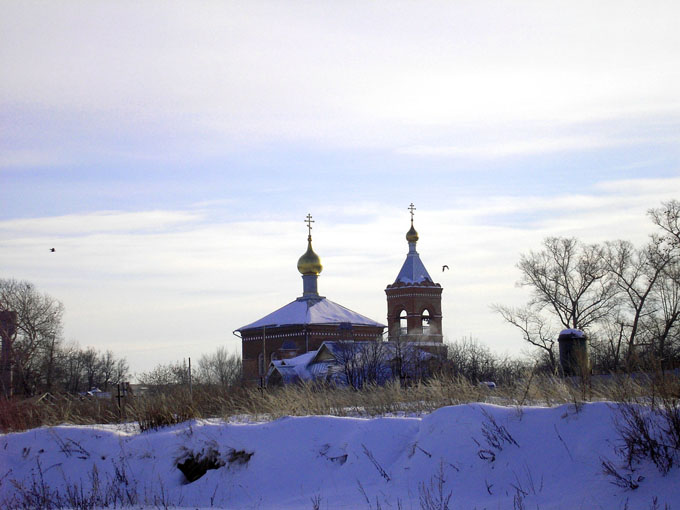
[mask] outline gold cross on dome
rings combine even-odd
[[[411,218],[411,222],[413,222],[414,212],[416,209],[416,208],[412,202],[408,208],[409,212],[410,210]]]
[[[310,215],[309,212],[306,218],[305,223],[307,223],[308,229],[308,235],[311,236],[311,232],[312,228],[311,223],[312,223],[316,222],[312,219],[311,213]]]

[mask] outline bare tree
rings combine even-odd
[[[653,222],[661,231],[661,235],[652,236],[653,242],[657,245],[659,250],[670,261],[665,266],[658,284],[654,289],[657,306],[657,311],[648,321],[654,343],[656,357],[663,366],[669,367],[680,364],[680,200],[671,200],[663,203],[661,207],[647,211]]]
[[[680,247],[680,201],[676,200],[667,201],[662,203],[662,207],[649,210],[648,213],[654,224],[658,226],[663,232],[663,238],[671,245],[675,247]]]
[[[382,383],[391,377],[392,371],[388,364],[388,355],[384,341],[377,341],[357,342],[351,341],[340,341],[334,343],[333,356],[340,367],[347,384],[358,390],[368,383]]]
[[[558,332],[547,318],[543,316],[539,310],[534,309],[531,305],[519,308],[515,308],[499,305],[493,305],[492,309],[498,313],[508,322],[520,330],[525,341],[538,348],[541,353],[545,356],[548,363],[550,372],[556,374],[558,370],[558,360],[555,352]]]
[[[623,365],[622,361],[626,356],[626,342],[625,338],[626,334],[625,325],[626,321],[622,317],[614,316],[611,320],[603,321],[597,331],[591,333],[588,338],[590,349],[592,365],[605,373],[614,372],[618,371]]]
[[[17,315],[17,335],[13,345],[12,358],[14,362],[14,369],[24,394],[33,394],[41,383],[45,375],[50,385],[53,371],[54,354],[61,340],[63,304],[47,294],[39,293],[31,283],[12,279],[0,279],[0,311],[15,311]]]
[[[71,344],[66,346],[62,349],[63,357],[63,380],[64,388],[67,392],[76,393],[83,390],[82,384],[83,382],[83,361],[80,349],[77,344]]]
[[[137,380],[142,384],[152,386],[184,385],[188,385],[189,379],[188,368],[185,361],[179,362],[164,364],[159,364],[150,371],[141,373],[136,375]]]
[[[609,315],[616,305],[615,299],[618,289],[604,261],[605,250],[598,244],[586,245],[574,238],[549,237],[543,242],[544,248],[541,252],[531,252],[527,255],[521,255],[518,267],[522,274],[519,285],[532,288],[532,298],[528,306],[537,311],[546,311],[554,315],[565,328],[586,329]]]
[[[361,377],[361,373],[359,356],[354,341],[341,341],[335,343],[333,351],[333,356],[340,367],[343,374],[348,385],[355,389],[359,389],[363,386],[363,381]]]
[[[392,359],[392,377],[397,378],[403,384],[407,384],[412,381],[421,380],[429,375],[432,367],[431,358],[425,354],[423,350],[418,347],[416,342],[407,341],[404,336],[399,336],[394,340],[389,342],[386,346]],[[444,359],[438,359],[440,369]]]
[[[127,377],[128,365],[124,359],[117,359],[110,350],[102,354],[94,348],[81,349],[77,344],[64,344],[62,337],[62,319],[64,308],[60,302],[47,294],[41,293],[29,282],[10,279],[0,279],[0,310],[17,312],[17,335],[12,347],[12,356],[17,384],[24,395],[31,395],[39,391],[62,391],[76,392],[102,386],[105,391],[109,385]]]
[[[377,384],[381,384],[391,377],[391,370],[388,364],[389,353],[387,352],[386,343],[381,341],[375,341],[357,342],[360,347],[359,351],[360,369],[364,383]]]
[[[619,339],[626,342],[626,364],[629,365],[634,354],[637,343],[648,343],[652,342],[649,329],[644,327],[646,321],[656,313],[659,303],[658,299],[659,293],[655,291],[663,282],[667,267],[672,263],[673,257],[669,251],[662,248],[661,244],[657,238],[641,249],[637,249],[629,241],[619,241],[607,243],[607,250],[605,260],[607,268],[611,273],[622,297],[619,302],[617,318]]]
[[[599,368],[605,370],[631,369],[642,365],[671,368],[680,364],[680,202],[673,200],[649,211],[650,218],[661,230],[661,234],[654,234],[645,246],[638,248],[626,241],[609,242],[604,245],[586,245],[573,238],[549,238],[544,241],[542,250],[521,256],[518,266],[521,272],[520,285],[531,288],[532,298],[525,307],[517,308],[495,305],[494,309],[507,321],[521,330],[525,340],[547,355],[551,366],[556,367],[555,345],[557,332],[550,318],[563,327],[587,330]]]
[[[129,371],[129,364],[125,358],[119,358],[116,362],[113,374],[113,384],[117,384],[122,383],[129,380],[130,376]]]
[[[459,340],[447,344],[447,354],[448,364],[447,371],[450,375],[462,377],[473,383],[484,381],[492,381],[503,384],[511,384],[524,374],[530,364],[524,361],[507,357],[501,357],[493,353],[490,348],[471,337],[464,337]]]
[[[198,361],[196,375],[196,383],[223,386],[230,386],[239,383],[241,379],[242,365],[240,356],[234,353],[230,354],[225,347],[220,347],[214,353],[201,356]]]
[[[99,356],[99,371],[98,386],[104,391],[108,391],[110,385],[116,383],[115,379],[116,363],[115,356],[112,351],[108,350]]]
[[[521,275],[518,285],[531,288],[532,297],[525,307],[512,307],[494,304],[492,308],[508,322],[520,330],[525,341],[538,348],[545,357],[550,371],[557,374],[558,364],[556,349],[558,329],[555,322],[566,328],[585,329],[592,328],[610,318],[617,305],[617,295],[620,290],[605,260],[606,250],[598,244],[586,245],[574,238],[549,237],[543,241],[543,250],[521,255],[518,265]]]
[[[655,288],[655,301],[657,305],[656,312],[647,319],[646,324],[649,330],[656,358],[663,367],[670,368],[680,361],[680,261],[676,260],[665,268],[663,277]]]
[[[87,386],[86,390],[91,390],[97,386],[97,377],[101,370],[100,361],[97,351],[91,347],[79,352],[82,360],[82,365]]]

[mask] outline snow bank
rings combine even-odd
[[[278,509],[312,509],[312,498],[320,498],[320,508],[370,508],[379,503],[382,508],[420,508],[419,499],[442,473],[445,494],[451,494],[450,508],[515,508],[519,501],[525,508],[557,509],[624,508],[649,508],[656,496],[660,507],[680,501],[679,469],[675,468],[664,478],[651,466],[642,466],[636,475],[645,476],[638,490],[628,491],[612,485],[602,471],[602,458],[618,461],[613,449],[618,439],[613,424],[613,409],[606,403],[592,403],[575,410],[573,406],[517,409],[475,404],[446,407],[419,418],[386,418],[292,417],[261,424],[228,424],[217,420],[195,421],[154,432],[138,433],[123,426],[59,426],[0,436],[0,505],[37,481],[56,491],[66,492],[68,486],[91,487],[94,471],[100,485],[111,484],[136,492],[138,501],[151,504],[155,495],[162,494],[165,501],[180,507],[202,507]],[[176,465],[190,455],[200,459],[210,454],[218,458],[220,467],[210,470],[190,484]]]

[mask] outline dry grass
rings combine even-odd
[[[42,398],[38,397],[27,399],[13,399],[9,400],[0,398],[0,431],[4,432],[24,430],[41,426],[51,426],[65,423],[80,424],[115,423],[120,421],[120,412],[113,401],[101,399],[81,399],[77,397],[66,396],[59,398]]]
[[[393,383],[382,386],[368,386],[360,391],[309,384],[294,385],[264,390],[238,387],[226,388],[213,387],[195,388],[192,395],[183,387],[170,387],[152,394],[129,399],[120,410],[115,401],[95,399],[87,400],[64,398],[53,400],[0,400],[0,428],[3,432],[18,431],[45,425],[111,423],[136,421],[142,430],[157,428],[194,418],[247,416],[254,420],[271,420],[282,416],[327,415],[364,417],[389,414],[417,414],[430,412],[443,406],[477,402],[519,407],[527,405],[551,406],[569,403],[576,405],[589,401],[607,401],[626,402],[632,399],[652,399],[659,393],[657,380],[618,376],[584,383],[528,374],[525,378],[512,385],[492,389],[460,379],[438,377],[406,387]],[[676,378],[663,384],[679,386]]]

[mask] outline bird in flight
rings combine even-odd
[[[447,265],[443,265],[442,268],[442,272],[443,272],[448,269],[449,269],[449,266]]]
[[[50,252],[55,252],[55,248],[50,248]]]

